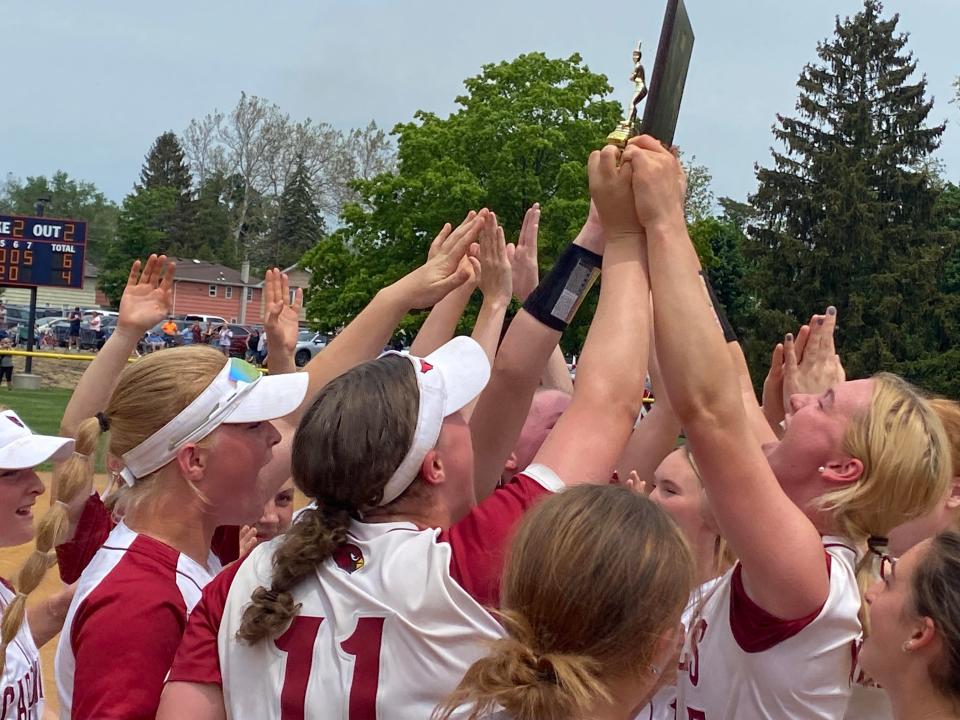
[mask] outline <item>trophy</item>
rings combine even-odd
[[[615,130],[608,134],[606,142],[624,148],[628,140],[638,133],[637,121],[638,105],[648,94],[645,77],[645,72],[642,62],[641,42],[638,42],[636,48],[632,54],[634,69],[629,79],[634,83],[634,91],[631,99],[624,107],[625,112],[623,118],[618,124]]]
[[[632,54],[634,69],[630,79],[634,84],[633,96],[625,108],[624,117],[607,137],[607,143],[623,148],[630,138],[642,132],[656,138],[668,147],[672,144],[694,41],[694,35],[683,0],[668,0],[665,16],[650,84],[646,83],[645,72],[641,60],[641,50],[639,42]],[[642,120],[638,123],[638,104],[646,98]]]

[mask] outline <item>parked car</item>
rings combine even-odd
[[[208,341],[208,344],[219,348],[219,329],[225,324],[233,333],[230,349],[230,354],[232,357],[245,358],[247,350],[247,343],[250,332],[249,328],[238,324],[220,323],[212,325],[214,332]]]
[[[294,357],[296,366],[301,367],[305,366],[318,352],[325,348],[328,340],[327,336],[321,333],[314,333],[311,331],[300,331]],[[268,350],[269,348],[269,336],[268,338]]]
[[[199,321],[203,327],[208,323],[215,325],[221,325],[226,323],[225,318],[219,316],[200,314],[187,314],[181,319],[188,321]]]

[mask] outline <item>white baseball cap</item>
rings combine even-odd
[[[411,446],[402,462],[386,484],[379,505],[385,505],[396,499],[416,479],[425,456],[437,443],[444,418],[463,408],[481,394],[490,377],[490,364],[482,347],[470,337],[458,336],[423,358],[391,351],[380,356],[397,355],[407,358],[413,364],[419,390],[419,404],[416,428]]]
[[[219,425],[261,422],[278,418],[293,412],[302,402],[307,392],[308,378],[306,373],[293,373],[265,376],[255,366],[236,358],[231,358],[207,387],[190,404],[159,430],[122,456],[125,466],[120,474],[128,485],[164,466],[174,458],[179,449],[189,443],[199,441],[214,431]]]
[[[70,438],[34,434],[18,415],[13,411],[8,409],[0,411],[0,469],[11,470],[34,467],[48,460],[62,461],[71,455],[74,449],[74,440]]]

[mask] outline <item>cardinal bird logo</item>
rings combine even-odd
[[[426,373],[433,369],[432,365],[424,360],[420,359],[421,368],[421,372],[425,374]]]
[[[362,568],[365,563],[364,557],[361,550],[355,545],[347,543],[337,548],[333,554],[333,559],[340,568],[350,574]]]

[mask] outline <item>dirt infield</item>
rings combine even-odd
[[[41,388],[58,388],[71,389],[75,387],[83,373],[89,365],[89,361],[73,360],[62,360],[43,358],[33,358],[33,373],[41,377]],[[20,374],[24,372],[26,358],[19,356],[14,356],[14,374]]]

